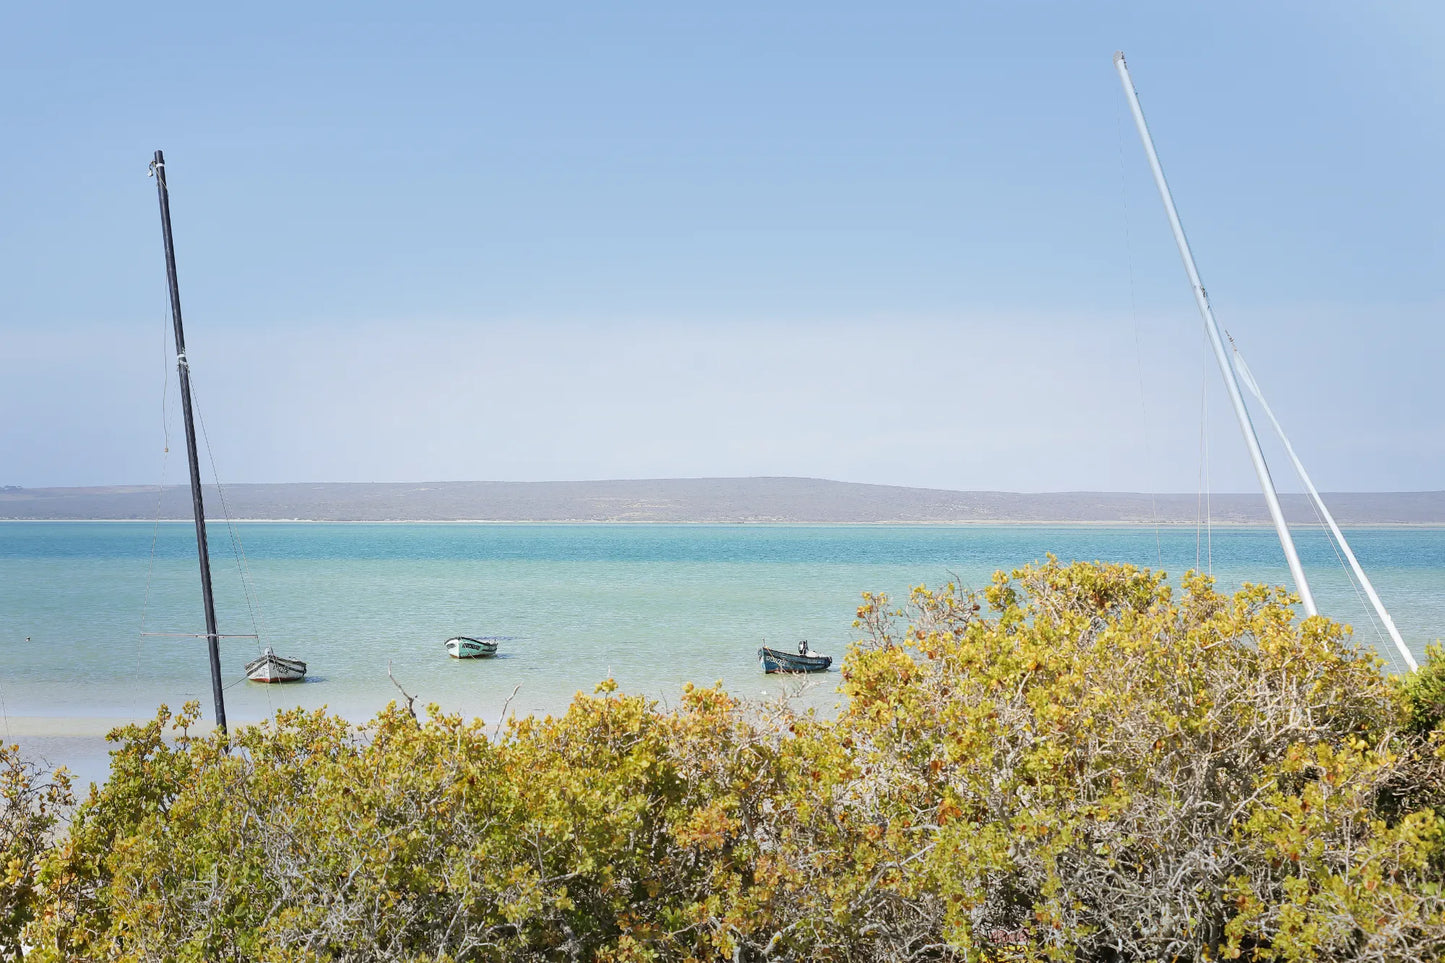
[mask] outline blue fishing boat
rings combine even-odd
[[[758,657],[764,673],[789,672],[816,672],[828,670],[832,662],[832,657],[812,651],[805,640],[800,643],[798,652],[790,652],[765,646],[759,647]]]

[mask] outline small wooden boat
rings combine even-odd
[[[465,658],[484,658],[494,656],[497,651],[499,639],[491,638],[453,637],[445,641],[446,650],[451,657],[460,659]]]
[[[278,683],[300,681],[304,679],[307,669],[306,662],[280,657],[268,645],[260,657],[246,664],[245,669],[247,677],[250,681],[266,683]]]
[[[797,653],[763,646],[758,651],[759,661],[765,673],[788,672],[815,672],[828,670],[832,662],[832,658],[813,651],[804,642]]]

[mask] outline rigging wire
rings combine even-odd
[[[1360,606],[1369,620],[1377,638],[1382,643],[1387,640],[1384,629],[1364,595],[1362,587],[1348,566],[1333,535],[1329,530],[1319,507],[1310,499],[1309,503],[1314,513],[1317,522],[1333,552],[1341,569],[1345,571],[1347,578]]]
[[[1383,627],[1363,594],[1362,588],[1348,566],[1333,535],[1330,531],[1318,505],[1310,498],[1308,502],[1312,510],[1318,525],[1324,535],[1326,543],[1330,546],[1340,567],[1345,573],[1359,604],[1369,620],[1378,640],[1382,642],[1386,641]],[[1296,474],[1303,483],[1308,481],[1296,467]]]
[[[1328,512],[1283,431],[1233,340],[1226,332],[1234,352],[1234,362],[1244,383],[1263,408],[1279,439],[1284,446],[1297,476],[1310,494],[1308,502],[1341,568],[1345,573],[1359,605],[1369,620],[1378,642],[1385,642],[1389,628],[1374,607],[1367,599],[1366,579],[1362,571],[1346,563],[1345,554],[1353,556],[1345,542],[1343,534],[1332,522]],[[1406,652],[1405,659],[1408,665],[1409,656]]]
[[[240,573],[243,592],[253,630],[257,637],[258,654],[260,644],[259,639],[261,635],[256,612],[260,602],[255,599],[251,590],[249,571],[245,561],[244,549],[230,512],[224,489],[220,481],[206,429],[203,415],[198,404],[194,404],[200,425],[224,518],[226,522],[233,555]],[[193,385],[193,397],[195,393]]]
[[[170,448],[169,395],[169,329],[171,320],[169,302],[162,313],[162,376],[161,420],[163,443],[159,484],[157,489],[151,542],[140,628],[135,647],[136,667],[136,678],[140,678],[143,667],[143,658],[141,638],[145,636],[155,568],[159,528]],[[132,715],[138,714],[138,703],[139,687],[132,687]]]
[[[12,736],[10,729],[8,717],[8,708],[6,705],[3,694],[3,687],[0,687],[0,719],[3,719],[5,734],[5,738],[7,743],[11,742]]]
[[[258,614],[259,600],[254,597],[251,577],[241,541],[234,522],[215,461],[198,395],[193,383],[192,387],[193,405],[200,428],[212,474],[226,524],[254,636],[257,656],[261,654],[261,631]],[[268,715],[275,715],[275,708],[268,685],[267,689]]]
[[[1138,379],[1141,416],[1146,461],[1151,467],[1154,463],[1151,451],[1147,400],[1140,338],[1130,224],[1126,185],[1122,118],[1116,116],[1116,129],[1118,136],[1118,150],[1125,247],[1128,268],[1129,293]],[[1152,489],[1158,486],[1151,482],[1150,487],[1151,517],[1153,521],[1156,540],[1156,554],[1159,568],[1163,569],[1161,529],[1157,509],[1157,495]]]
[[[1207,565],[1206,573],[1212,576],[1212,517],[1211,486],[1209,474],[1208,419],[1207,391],[1210,354],[1210,347],[1206,331],[1203,340],[1200,400],[1200,442],[1196,529],[1196,571],[1200,570],[1201,560],[1201,536],[1203,540],[1204,561]]]

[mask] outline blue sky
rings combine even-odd
[[[188,340],[201,409],[222,480],[232,482],[802,475],[956,489],[1193,491],[1254,485],[1110,59],[1124,48],[1219,321],[1235,335],[1318,485],[1329,491],[1445,488],[1445,330],[1442,326],[1442,7],[1428,3],[985,3],[214,5],[10,4],[0,15],[0,174],[0,484],[45,486],[179,481],[183,460],[161,464],[167,425],[178,439],[151,151],[166,150]],[[1292,487],[1277,448],[1266,445],[1283,488]]]

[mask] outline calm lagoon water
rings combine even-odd
[[[782,683],[761,674],[754,653],[764,638],[789,648],[805,637],[820,651],[843,656],[861,591],[884,591],[901,598],[911,586],[957,580],[982,588],[996,569],[1017,567],[1052,552],[1064,559],[1128,561],[1179,574],[1201,562],[1227,587],[1247,581],[1282,583],[1289,578],[1272,529],[1216,528],[1207,549],[1190,529],[1082,526],[805,526],[242,523],[233,527],[244,550],[239,558],[226,525],[213,523],[210,533],[221,633],[260,634],[264,644],[310,663],[307,683],[283,687],[248,684],[241,670],[262,644],[248,637],[222,640],[227,709],[232,723],[258,720],[285,706],[328,706],[360,721],[397,696],[387,666],[418,700],[494,720],[515,688],[516,712],[558,712],[578,692],[614,676],[624,690],[672,701],[686,682],[721,683],[738,696],[776,696]],[[203,632],[193,528],[189,523],[0,523],[0,738],[12,717],[115,719],[150,716],[157,704],[199,699],[210,716],[209,670],[202,639],[145,634]],[[1445,530],[1391,528],[1349,531],[1352,545],[1417,656],[1445,622]],[[1303,533],[1300,547],[1322,612],[1358,626],[1357,636],[1391,654],[1322,533]],[[441,642],[453,634],[506,636],[498,659],[459,662],[446,657]],[[835,704],[836,670],[799,698],[820,708]],[[249,573],[250,601],[239,573],[241,557]]]

